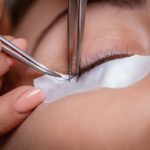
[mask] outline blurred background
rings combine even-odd
[[[23,17],[25,13],[30,7],[35,0],[5,0],[6,7],[8,8],[8,12],[9,12],[11,19],[12,17],[13,24],[17,24],[18,23],[18,19],[19,20]]]

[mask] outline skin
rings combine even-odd
[[[133,150],[150,149],[150,101],[149,103],[150,96],[149,91],[150,75],[148,77],[130,87],[119,89],[100,89],[83,94],[70,96],[52,104],[41,104],[19,128],[7,139],[5,144],[1,146],[3,150],[12,149],[18,150],[21,149],[34,149],[38,150],[42,149],[46,150],[50,149],[57,150],[67,150],[93,149],[116,150]],[[116,50],[120,51],[128,48],[129,53],[149,54],[150,45],[149,42],[150,31],[149,0],[146,8],[130,9],[123,9],[114,6],[103,4],[93,4],[88,8],[82,54],[83,58],[83,66],[86,64],[84,58],[94,59],[95,55],[101,55],[102,50]],[[66,33],[66,18],[64,17],[55,25],[43,40],[37,50],[34,50],[33,56],[52,69],[60,72],[67,73],[67,63],[66,59],[67,55],[67,37],[65,37]],[[59,13],[66,8],[66,1],[57,0],[53,1],[46,1],[39,0],[32,8],[16,30],[15,35],[25,37],[29,42],[29,53],[32,53],[32,49],[35,42],[36,38],[40,33],[41,29]],[[12,69],[9,75],[12,77],[14,82],[7,80],[10,85],[14,85],[11,88],[25,84],[31,84],[33,79],[34,78],[40,75],[40,74],[19,63]],[[31,18],[41,15],[40,24],[36,22],[30,22]],[[17,81],[15,79],[17,69]],[[41,13],[41,8],[45,8]]]
[[[35,89],[31,86],[21,86],[19,87],[8,92],[9,93],[2,94],[2,90],[0,92],[1,92],[0,101],[0,136],[1,136],[9,132],[23,122],[36,106],[40,104],[44,99],[44,92],[38,89]],[[3,84],[4,75],[7,73],[14,63],[13,59],[8,56],[2,52],[2,44],[0,41],[0,87],[1,89],[4,87]],[[0,34],[9,33],[10,29],[10,22],[6,7],[4,5],[4,1],[2,0],[0,2]],[[5,36],[5,37],[23,50],[24,50],[24,52],[27,47],[27,42],[23,39],[20,38],[16,39],[10,36]],[[0,141],[1,143],[1,139],[0,137]]]

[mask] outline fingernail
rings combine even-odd
[[[45,97],[45,95],[43,91],[39,89],[33,89],[29,91],[24,94],[15,102],[14,107],[17,112],[22,113],[26,113],[32,110],[42,102],[44,101]]]

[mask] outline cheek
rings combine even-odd
[[[68,72],[67,71],[67,36],[67,24],[66,20],[64,20],[57,24],[54,28],[51,29],[51,30],[46,36],[41,43],[34,56],[37,59],[41,62],[46,65],[51,69],[64,73]]]

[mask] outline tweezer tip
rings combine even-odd
[[[54,76],[58,78],[63,78],[59,73],[53,72],[53,74],[49,74],[53,76]]]

